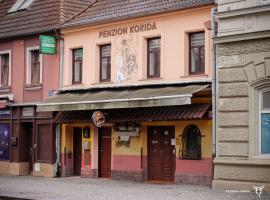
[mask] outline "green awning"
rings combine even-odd
[[[42,102],[37,104],[37,112],[58,111],[86,110],[110,109],[125,108],[155,107],[156,106],[170,106],[191,104],[191,98],[194,93],[198,92],[203,90],[209,86],[209,84],[204,84],[202,85],[182,85],[166,86],[144,87],[114,88],[81,90],[69,91],[63,91],[55,96],[51,97],[46,100]]]

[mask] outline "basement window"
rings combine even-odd
[[[8,13],[12,13],[28,9],[31,4],[34,0],[17,0],[13,6],[12,6],[8,12]]]

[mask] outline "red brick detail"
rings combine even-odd
[[[119,180],[126,180],[142,182],[142,181],[146,180],[146,178],[145,174],[146,174],[143,170],[137,171],[126,171],[116,170],[112,170],[112,179]]]
[[[194,185],[200,185],[211,186],[212,178],[211,176],[203,174],[175,174],[175,183],[189,184]]]
[[[86,178],[97,178],[98,176],[98,170],[96,169],[91,169],[87,167],[86,168],[82,168],[81,171],[81,177]]]

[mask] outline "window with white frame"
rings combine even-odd
[[[39,49],[39,47],[29,47],[31,48],[27,48],[27,60],[26,79],[26,85],[31,86],[37,86],[42,84],[42,54],[40,54]]]
[[[7,51],[0,51],[0,87],[2,88],[6,88],[10,86],[11,82],[11,51],[9,50]]]
[[[259,150],[261,155],[269,154],[270,156],[270,88],[266,89],[268,90],[261,90],[260,93],[260,114],[259,119],[260,117],[260,138],[259,145],[260,143]]]

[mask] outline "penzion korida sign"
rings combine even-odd
[[[99,33],[99,38],[104,38],[118,36],[128,34],[138,33],[140,32],[156,30],[157,28],[156,23],[154,22],[150,23],[147,23],[134,25],[122,27],[115,28],[107,30],[101,31]]]

